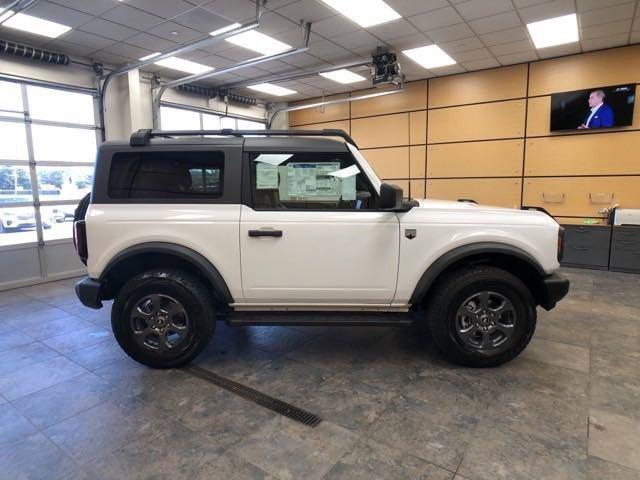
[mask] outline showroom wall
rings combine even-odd
[[[289,121],[293,128],[342,128],[351,134],[380,177],[400,185],[414,197],[453,199],[468,198],[487,204],[509,207],[532,205],[544,207],[563,223],[602,222],[601,209],[617,204],[631,208],[640,208],[640,105],[636,105],[632,126],[602,131],[549,132],[550,97],[552,93],[620,84],[640,82],[640,45],[626,47],[407,83],[403,93],[370,99],[290,112]]]

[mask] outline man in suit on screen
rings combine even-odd
[[[614,118],[613,109],[604,103],[605,95],[604,91],[599,89],[591,92],[589,96],[588,103],[591,111],[585,120],[577,129],[585,129],[598,128],[613,127],[614,123]]]

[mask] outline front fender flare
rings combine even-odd
[[[423,274],[418,282],[410,299],[410,303],[415,305],[421,302],[425,297],[427,293],[438,277],[442,273],[450,266],[466,258],[483,254],[501,254],[515,257],[525,262],[537,272],[541,279],[547,275],[539,262],[528,253],[520,248],[512,245],[495,242],[478,242],[457,247],[444,254],[429,266]]]

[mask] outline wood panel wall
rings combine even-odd
[[[524,204],[543,207],[564,223],[603,222],[601,210],[617,203],[628,208],[640,208],[640,104],[636,105],[633,126],[609,130],[560,132],[549,132],[550,97],[552,93],[626,83],[640,84],[640,45],[625,47],[408,83],[403,93],[366,100],[291,112],[289,118],[292,128],[341,128],[350,133],[381,178],[400,185],[414,197],[454,199],[471,198],[483,203],[508,207],[519,207]]]

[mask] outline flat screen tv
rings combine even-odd
[[[551,108],[550,131],[568,130],[597,129],[619,127],[632,125],[635,96],[635,84],[630,84],[595,88],[551,94]]]

